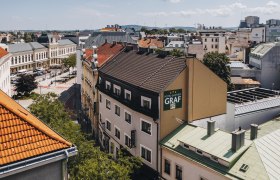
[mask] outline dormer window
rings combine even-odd
[[[142,107],[146,109],[151,109],[151,98],[146,98],[148,97],[141,96],[141,107]]]
[[[114,93],[115,94],[119,96],[121,95],[121,88],[119,86],[115,85],[114,86],[114,91],[113,89]]]
[[[105,86],[106,90],[111,90],[111,83],[107,81],[106,82],[106,88]]]
[[[184,148],[189,149],[190,149],[189,145],[185,144],[183,144]]]
[[[125,91],[125,100],[126,100],[130,101],[131,99],[131,91],[125,89],[124,93]]]

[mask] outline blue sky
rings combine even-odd
[[[217,0],[213,1],[207,0],[121,0],[50,0],[46,1],[38,0],[15,0],[11,1],[3,1],[0,13],[0,30],[28,29],[80,29],[96,29],[104,26],[107,24],[138,24],[142,25],[163,27],[168,26],[194,26],[198,23],[210,26],[222,26],[227,27],[238,26],[240,19],[248,15],[255,15],[260,16],[260,21],[264,23],[267,19],[276,18],[280,18],[280,0]]]

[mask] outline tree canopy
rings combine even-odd
[[[207,67],[213,71],[213,72],[227,83],[228,90],[232,90],[233,88],[233,84],[231,83],[230,74],[230,69],[228,65],[229,61],[229,58],[225,55],[227,54],[214,52],[209,52],[204,55],[203,62]]]
[[[184,56],[184,52],[182,52],[182,51],[178,49],[174,49],[170,51],[170,53],[171,55],[176,57],[180,57]]]
[[[64,59],[63,63],[66,68],[67,66],[68,70],[71,66],[72,68],[76,66],[76,56],[77,55],[73,54],[68,57],[69,58]]]
[[[70,158],[69,157],[68,166],[70,178],[77,179],[92,179],[94,176],[94,179],[130,179],[130,175],[141,166],[141,159],[131,156],[126,156],[120,153],[118,159],[114,159],[111,154],[108,154],[100,150],[98,146],[95,146],[94,141],[88,140],[89,138],[80,131],[80,126],[72,121],[70,117],[71,114],[72,113],[65,109],[63,105],[57,98],[55,94],[52,93],[40,96],[39,96],[29,108],[32,113],[65,138],[77,146],[78,150],[78,155]]]
[[[15,84],[15,90],[18,94],[25,95],[29,95],[31,92],[32,91],[37,88],[38,84],[39,83],[35,81],[35,76],[31,75],[30,75],[22,74],[24,75],[20,75],[19,79],[17,81],[19,82]]]

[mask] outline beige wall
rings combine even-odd
[[[182,179],[185,180],[202,180],[199,178],[204,178],[210,180],[221,180],[230,179],[223,175],[207,167],[197,163],[187,158],[167,149],[163,148],[162,149],[162,166],[161,164],[162,171],[161,175],[166,179],[171,180],[175,180],[176,165],[178,165],[182,167]],[[171,164],[171,171],[170,175],[166,174],[164,171],[164,159],[170,160]]]
[[[191,122],[195,120],[201,119],[213,116],[221,115],[226,113],[226,107],[227,87],[226,83],[217,76],[197,59],[187,59],[187,67],[164,91],[174,90],[178,89],[182,89],[182,108],[175,109],[166,111],[163,111],[163,92],[161,92],[160,97],[160,139],[164,138],[167,135],[177,128],[181,124],[180,120]]]
[[[188,72],[186,67],[186,69],[182,71],[180,75],[163,91],[175,90],[178,89],[182,89],[182,108],[175,109],[166,111],[163,111],[164,102],[164,92],[161,92],[160,97],[160,139],[164,138],[164,137],[170,133],[180,125],[181,123],[176,120],[176,118],[186,121],[187,113],[187,107],[188,109],[187,102],[188,91],[187,80],[188,75],[187,72]]]
[[[187,61],[189,73],[188,79],[189,77],[189,81],[188,108],[188,121],[191,122],[195,120],[204,118],[218,115],[226,113],[226,107],[227,87],[226,83],[221,79],[217,76],[209,69],[198,60],[190,59]]]

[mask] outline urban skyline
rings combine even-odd
[[[211,3],[200,0],[190,3],[186,0],[156,0],[150,1],[146,0],[142,1],[124,1],[118,2],[118,6],[116,7],[113,0],[99,1],[100,0],[91,1],[87,0],[77,1],[72,0],[68,1],[59,1],[37,2],[33,0],[26,2],[16,0],[16,5],[12,6],[7,6],[0,11],[0,19],[2,23],[0,30],[61,30],[84,29],[98,29],[110,24],[114,24],[127,25],[132,24],[145,26],[160,27],[185,26],[195,27],[198,23],[210,26],[237,27],[241,19],[244,19],[245,16],[256,15],[260,17],[260,22],[264,24],[266,20],[275,18],[280,15],[280,5],[277,1],[259,0],[254,1],[248,0],[233,0],[223,1],[219,0]]]

